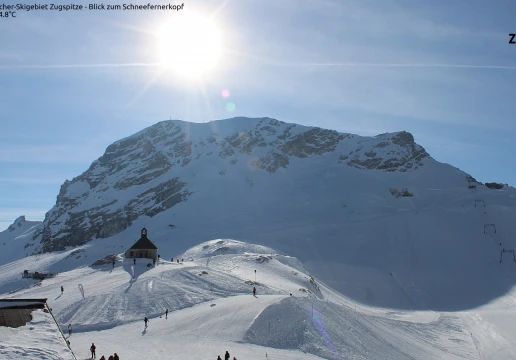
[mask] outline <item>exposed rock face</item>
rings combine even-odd
[[[405,132],[378,135],[374,138],[339,133],[335,131],[289,124],[270,118],[254,119],[240,118],[201,124],[196,124],[179,121],[163,121],[108,146],[104,154],[92,163],[88,170],[71,181],[66,180],[61,187],[56,204],[46,215],[44,222],[34,234],[33,239],[42,241],[35,252],[61,250],[69,246],[78,246],[97,238],[107,238],[117,234],[129,227],[140,216],[152,217],[189,200],[195,193],[191,184],[195,176],[194,170],[201,166],[202,176],[206,175],[208,165],[217,164],[214,172],[219,179],[225,179],[235,166],[250,171],[261,170],[273,175],[280,169],[287,169],[293,162],[306,161],[306,166],[310,166],[310,159],[328,155],[337,163],[360,169],[374,169],[378,171],[403,172],[415,170],[423,165],[422,160],[429,156],[424,149],[415,143],[412,134]],[[242,180],[251,189],[255,182],[244,173],[240,173]]]
[[[502,184],[493,182],[491,183],[485,183],[485,186],[491,189],[501,189],[505,186]]]
[[[371,139],[370,142],[377,142],[372,145],[373,149],[367,151],[366,149],[360,148],[356,151],[351,160],[347,162],[347,165],[362,169],[373,169],[391,172],[399,171],[404,172],[418,169],[422,164],[422,159],[430,156],[424,148],[414,143],[413,135],[404,131],[393,134],[384,134],[378,135],[375,139]]]
[[[406,189],[402,189],[390,188],[390,191],[391,195],[397,197],[395,198],[406,197],[410,197],[415,196]]]

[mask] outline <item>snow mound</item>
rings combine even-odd
[[[329,359],[433,359],[438,358],[459,359],[465,354],[472,359],[476,355],[467,332],[462,331],[455,318],[439,319],[432,323],[426,324],[395,320],[373,315],[366,316],[358,315],[352,308],[310,299],[290,297],[269,306],[258,316],[244,336],[246,342],[279,349],[299,350]],[[455,346],[457,342],[462,343],[464,348],[460,349]],[[448,343],[444,348],[442,343]]]
[[[278,252],[270,248],[264,246],[252,244],[240,241],[228,239],[217,239],[202,243],[187,250],[182,257],[185,259],[193,259],[206,258],[220,255],[239,254],[274,254]]]

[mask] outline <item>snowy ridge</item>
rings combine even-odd
[[[27,221],[24,216],[19,216],[8,228],[0,233],[0,264],[5,264],[23,257],[26,250],[25,245],[32,240],[34,234],[41,222],[39,221]]]
[[[246,253],[265,254],[274,254],[274,250],[266,247],[229,239],[220,239],[206,242],[200,245],[192,247],[181,256],[182,258],[191,259],[207,258],[219,255],[238,254],[245,255]]]

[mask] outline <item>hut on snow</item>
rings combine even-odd
[[[141,231],[141,238],[129,249],[125,253],[125,258],[144,258],[153,259],[157,261],[158,257],[158,248],[151,241],[147,236],[147,231],[144,227]]]

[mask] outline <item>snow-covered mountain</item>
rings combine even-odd
[[[351,169],[374,169],[383,172],[405,172],[418,169],[429,156],[423,148],[415,144],[411,134],[404,132],[380,135],[375,138],[364,138],[335,131],[283,123],[273,119],[235,119],[199,124],[177,121],[164,121],[109,146],[104,155],[94,162],[86,172],[62,185],[55,207],[47,213],[44,223],[35,234],[36,250],[49,251],[62,250],[67,246],[78,246],[96,238],[107,238],[119,233],[132,225],[135,220],[143,216],[153,217],[173,213],[188,212],[189,208],[205,208],[209,214],[223,199],[239,212],[240,208],[263,210],[256,202],[256,193],[265,190],[273,196],[259,194],[260,199],[265,196],[265,203],[285,202],[281,195],[296,183],[298,178],[316,181],[315,186],[331,187],[338,184],[327,184],[324,177],[344,175]],[[461,183],[465,182],[465,174],[457,173]],[[270,224],[274,220],[262,215],[263,221]]]
[[[139,236],[140,229],[145,226],[151,238],[165,258],[182,253],[195,244],[216,238],[232,238],[272,247],[278,251],[298,258],[306,268],[328,285],[357,301],[371,305],[410,309],[456,310],[478,306],[506,293],[516,282],[512,270],[499,263],[501,249],[515,249],[516,190],[509,187],[492,189],[476,182],[472,177],[456,168],[436,161],[406,132],[382,134],[372,138],[286,123],[268,118],[234,118],[200,124],[180,121],[163,121],[109,146],[104,155],[94,162],[86,172],[62,185],[56,204],[46,215],[44,222],[31,229],[21,238],[7,244],[18,257],[52,251],[62,254],[74,247],[78,257],[85,248],[97,247],[99,257],[128,248]],[[48,269],[58,272],[75,269],[74,259],[63,256],[57,263],[48,264]],[[2,264],[17,258],[0,256]],[[13,290],[13,286],[3,283],[3,289]]]

